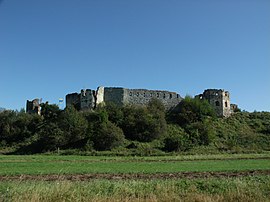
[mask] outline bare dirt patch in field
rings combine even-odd
[[[50,181],[59,181],[63,180],[78,181],[87,181],[97,179],[120,180],[133,180],[138,179],[142,180],[161,179],[184,179],[207,178],[227,178],[242,177],[260,175],[270,175],[270,170],[255,170],[257,171],[223,172],[189,172],[167,173],[143,174],[142,173],[130,174],[108,174],[104,173],[86,174],[67,174],[59,175],[55,174],[45,175],[24,175],[4,176],[0,176],[0,181],[7,181],[14,180],[23,181],[27,180]]]
[[[122,163],[135,162],[174,162],[193,161],[215,161],[234,160],[270,160],[270,157],[245,157],[237,157],[233,158],[211,158],[209,159],[205,158],[199,159],[201,158],[195,159],[149,159],[129,159],[131,160],[123,159],[94,159],[86,160],[88,159],[82,160],[78,160],[74,159],[70,160],[71,159],[63,160],[39,160],[25,159],[17,160],[19,159],[13,160],[0,160],[0,163],[19,163],[38,162],[52,162],[61,163],[70,162],[87,163],[106,162],[114,162],[119,163],[124,162]]]

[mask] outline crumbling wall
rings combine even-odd
[[[124,104],[124,88],[116,87],[105,87],[104,90],[104,102],[107,103],[113,103],[119,106],[123,106]]]
[[[160,100],[164,105],[167,110],[171,109],[180,103],[182,99],[180,95],[174,92],[156,90],[138,89],[127,89],[119,87],[98,87],[97,92],[89,89],[85,90],[81,90],[80,94],[76,93],[68,94],[66,97],[66,106],[72,105],[77,106],[77,110],[94,109],[100,104],[103,103],[113,103],[119,106],[129,105],[146,106],[150,100],[154,98]]]
[[[97,88],[96,95],[96,106],[100,105],[100,104],[104,103],[104,87],[101,87],[101,86]]]
[[[35,99],[31,101],[29,100],[27,100],[26,107],[26,112],[32,114],[36,114],[41,115],[40,99],[39,101],[39,99]]]
[[[87,90],[81,90],[80,97],[80,110],[94,109],[95,107],[96,99],[95,95],[95,91],[90,89],[85,89]]]
[[[167,110],[168,110],[174,107],[180,103],[182,99],[182,97],[178,94],[174,92],[165,91],[157,90],[137,89],[124,89],[124,96],[123,103],[126,104],[143,106],[148,104],[150,100],[155,99],[157,99],[161,101]]]
[[[228,117],[231,115],[230,102],[230,95],[228,91],[225,91],[221,89],[207,89],[202,94],[195,96],[195,98],[204,99],[206,99],[212,106],[215,109],[217,116],[222,117]]]
[[[78,110],[80,110],[81,105],[80,102],[80,94],[76,93],[74,93],[66,95],[66,105],[67,107],[72,106],[73,106]]]
[[[78,110],[84,110],[93,109],[95,108],[96,100],[96,94],[94,90],[88,89],[83,89],[82,88],[81,93],[74,93],[66,95],[66,106],[73,106]]]
[[[239,110],[238,105],[236,104],[230,104],[231,112],[232,113],[233,113]]]

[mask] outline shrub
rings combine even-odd
[[[163,141],[164,141],[164,146],[163,150],[168,151],[166,152],[179,151],[183,151],[187,149],[187,135],[184,130],[184,129],[177,125],[175,125],[169,124],[168,127],[167,134]]]
[[[160,110],[154,107],[154,105],[149,106],[149,108],[143,107],[141,107],[127,106],[123,108],[124,119],[122,125],[121,123],[121,128],[122,128],[127,139],[132,140],[134,140],[144,142],[149,142],[154,140],[166,133],[166,128],[167,124],[165,118],[165,113]]]
[[[85,138],[88,125],[88,124],[85,118],[82,113],[78,112],[74,107],[67,107],[61,114],[59,117],[59,127],[63,130],[64,134],[64,138],[67,145],[71,145]]]
[[[92,133],[91,140],[92,142],[93,140],[93,145],[96,150],[110,150],[116,147],[121,145],[124,141],[124,135],[122,129],[118,127],[114,124],[109,121],[105,124],[100,124],[93,134]]]
[[[201,100],[196,98],[195,99],[188,96],[178,104],[174,110],[170,112],[168,116],[169,120],[183,127],[193,123],[203,121],[205,118],[210,117],[216,117],[215,111],[214,110],[210,104],[205,100]]]

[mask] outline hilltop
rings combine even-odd
[[[171,111],[166,111],[164,106],[160,100],[154,99],[144,106],[137,106],[131,105],[123,106],[119,106],[113,103],[93,109],[78,111],[73,106],[69,106],[61,111],[57,105],[41,104],[41,114],[29,114],[24,112],[6,111],[0,113],[0,149],[3,151],[8,149],[18,154],[52,152],[75,153],[84,153],[94,155],[98,154],[131,155],[164,155],[169,152],[184,153],[232,153],[270,151],[270,112],[236,112],[225,118],[217,116],[213,107],[207,100],[195,98],[186,97],[179,104],[175,110]]]

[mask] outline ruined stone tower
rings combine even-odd
[[[26,107],[26,112],[32,114],[36,114],[40,115],[41,113],[40,101],[39,99],[35,99],[31,101],[29,100],[27,100]]]
[[[208,101],[212,106],[215,109],[217,116],[222,117],[229,117],[231,113],[230,105],[230,95],[228,91],[225,91],[221,89],[208,89],[204,91],[203,94],[198,94],[200,95],[195,96],[195,98],[204,99]]]
[[[83,89],[82,88],[81,93],[76,93],[68,94],[66,97],[66,105],[68,106],[72,105],[78,110],[93,109],[95,106],[95,93],[93,90],[89,89]]]

